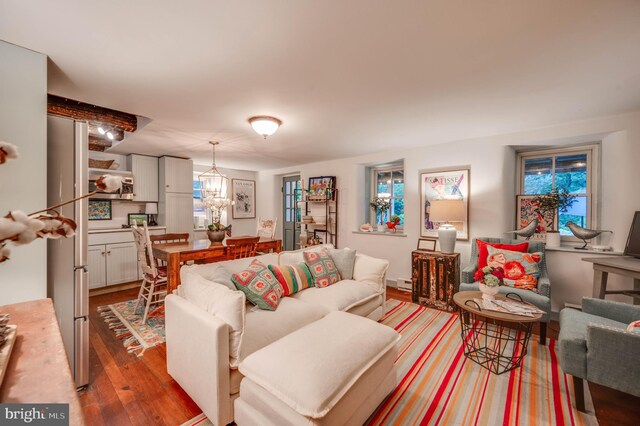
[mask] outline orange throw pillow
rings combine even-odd
[[[529,248],[529,244],[530,243],[526,242],[515,244],[489,243],[481,240],[476,240],[477,245],[478,249],[478,269],[481,269],[487,266],[488,251],[487,246],[493,247],[497,249],[503,249],[517,252],[526,253]]]

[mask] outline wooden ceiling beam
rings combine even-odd
[[[124,131],[131,132],[135,132],[137,128],[137,118],[135,115],[98,106],[92,105],[78,101],[49,94],[47,108],[49,114],[80,120],[88,121],[91,124],[97,125],[101,124]]]
[[[95,137],[90,135],[88,143],[89,143],[89,149],[93,151],[103,151],[108,148],[112,147],[112,141],[101,137]]]

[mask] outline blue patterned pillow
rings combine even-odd
[[[231,280],[235,284],[236,288],[244,293],[249,301],[261,309],[266,310],[276,310],[282,295],[282,288],[271,270],[265,265],[257,260],[253,260],[246,270],[233,274]]]

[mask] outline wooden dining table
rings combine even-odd
[[[210,263],[227,260],[227,247],[224,241],[221,243],[212,243],[208,240],[201,239],[185,242],[157,244],[153,244],[152,247],[154,257],[167,263],[167,292],[170,294],[180,283],[180,267],[184,262],[193,261],[201,263]],[[278,253],[282,251],[282,240],[266,238],[261,237],[257,245],[257,252],[274,252]]]

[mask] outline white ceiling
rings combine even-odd
[[[211,161],[209,139],[221,140],[217,164],[227,167],[263,169],[521,130],[580,119],[640,109],[640,0],[413,0],[304,0],[194,0],[183,2],[172,0],[113,0],[100,2],[81,0],[0,0],[0,39],[49,55],[50,93],[149,117],[150,122],[116,148],[122,152],[183,155],[204,163]],[[280,130],[266,141],[252,131],[246,119],[253,115],[274,115],[284,122]]]

